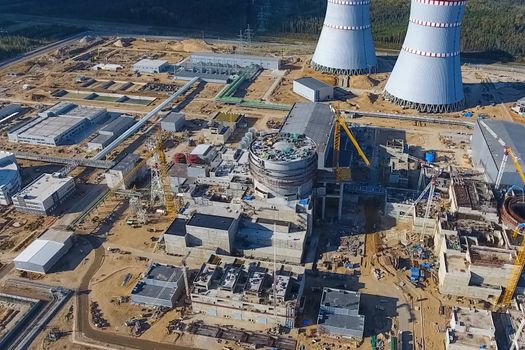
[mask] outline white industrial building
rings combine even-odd
[[[50,174],[43,174],[18,193],[14,195],[12,199],[15,207],[18,211],[39,215],[48,215],[53,211],[75,191],[76,185],[73,177],[62,177]]]
[[[21,189],[22,184],[22,180],[18,166],[16,162],[16,159],[13,153],[2,151],[0,151],[0,205],[8,205],[12,203],[12,196]]]
[[[143,59],[133,65],[132,68],[133,72],[151,74],[156,73],[160,73],[164,72],[168,69],[169,65],[167,61],[163,60]]]
[[[293,81],[293,92],[313,102],[318,102],[329,101],[334,98],[334,87],[327,84],[311,77],[303,77]]]
[[[207,53],[193,53],[190,57],[190,64],[193,66],[203,65],[212,66],[247,67],[255,66],[259,66],[264,69],[275,70],[279,70],[281,67],[281,59],[275,57],[259,56],[245,55],[229,54]]]
[[[129,154],[125,157],[117,164],[111,169],[106,172],[105,176],[107,184],[110,189],[115,189],[120,183],[120,189],[125,189],[138,178],[143,175],[143,171],[140,169],[138,170],[123,182],[122,182],[130,172],[136,166],[140,159],[137,155],[133,154]]]
[[[69,231],[64,231],[52,229],[48,229],[44,234],[34,241],[13,260],[16,269],[36,273],[45,274],[57,263],[60,258],[66,254],[73,245],[72,240],[73,233]]]
[[[107,110],[105,109],[79,106],[72,103],[60,103],[43,112],[38,113],[37,117],[15,129],[8,132],[8,141],[13,142],[52,146],[57,146],[67,144],[77,143],[87,136],[86,132],[93,124],[102,122],[107,116]]]
[[[184,113],[175,112],[171,112],[165,116],[161,121],[161,126],[162,130],[169,132],[176,132],[180,131],[184,128],[185,124],[185,117]]]
[[[122,65],[116,64],[111,64],[99,63],[101,64],[97,64],[90,69],[96,71],[100,70],[116,72],[122,69],[123,68]]]

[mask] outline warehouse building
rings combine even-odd
[[[166,72],[169,67],[168,61],[162,60],[142,59],[133,65],[132,68],[133,72],[139,73],[150,74]]]
[[[219,318],[223,320],[228,319],[255,323],[260,325],[275,326],[280,325],[290,329],[294,327],[298,304],[304,289],[304,268],[284,265],[275,266],[271,263],[267,263],[254,260],[238,259],[231,257],[218,257],[213,255],[202,266],[194,280],[191,292],[192,308],[193,312]],[[274,268],[279,272],[274,276],[272,272]]]
[[[334,87],[327,84],[311,77],[304,77],[298,79],[293,82],[293,91],[297,94],[313,102],[318,102],[329,101],[334,98]]]
[[[254,66],[258,66],[263,69],[278,70],[281,68],[281,59],[274,57],[244,55],[228,54],[206,53],[193,53],[190,57],[190,64],[193,66],[198,66],[202,64],[210,66],[219,66],[242,67],[242,68]]]
[[[485,178],[487,182],[494,184],[496,181],[504,155],[504,146],[511,147],[513,152],[521,162],[521,166],[525,169],[525,165],[523,162],[525,155],[525,126],[521,124],[505,121],[485,119],[478,119],[475,128],[471,144],[473,162],[475,167],[484,173]],[[502,174],[501,184],[508,186],[517,185],[522,186],[522,182],[513,162],[510,156]]]
[[[16,269],[33,273],[46,274],[58,261],[62,257],[69,251],[73,244],[72,239],[73,233],[69,231],[64,231],[52,229],[48,229],[44,234],[34,241],[13,260]]]
[[[360,293],[351,291],[328,288],[324,288],[318,317],[318,327],[321,332],[327,333],[331,336],[336,337],[359,339],[363,339],[364,330],[365,316],[359,314],[360,300]]]
[[[0,205],[10,205],[12,202],[12,196],[20,190],[22,185],[22,180],[18,166],[16,162],[16,159],[13,153],[2,151],[0,151]]]
[[[171,112],[165,116],[161,121],[161,126],[162,130],[169,132],[177,132],[183,130],[183,129],[185,125],[185,117],[184,113],[175,112]]]
[[[8,131],[8,138],[10,142],[24,143],[40,145],[55,146],[78,143],[87,136],[87,132],[93,124],[100,123],[107,117],[107,113],[106,109],[79,106],[71,103],[60,103],[47,110],[38,114],[36,118],[14,129]]]
[[[144,175],[144,168],[136,171],[122,183],[122,182],[135,167],[139,161],[140,158],[134,154],[129,154],[125,157],[117,164],[111,169],[106,172],[105,176],[107,184],[110,189],[115,189],[120,183],[120,189],[125,189],[132,183],[137,179]]]
[[[98,134],[95,138],[88,142],[88,148],[91,152],[91,150],[100,150],[104,148],[112,142],[134,124],[134,118],[130,116],[120,116],[99,130]]]
[[[19,192],[13,196],[13,204],[18,211],[33,214],[46,216],[50,214],[74,192],[76,188],[74,178],[70,177],[64,177],[48,174],[43,174]]]
[[[136,304],[173,308],[176,302],[185,290],[184,273],[181,268],[169,265],[157,264],[151,264],[141,280],[137,283],[131,292],[131,303]]]

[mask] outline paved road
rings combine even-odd
[[[114,346],[119,346],[131,349],[166,350],[190,350],[190,348],[169,344],[158,343],[151,341],[112,334],[93,328],[89,321],[90,314],[89,301],[89,284],[91,280],[103,263],[105,251],[98,238],[90,236],[88,238],[94,249],[95,255],[93,262],[81,281],[78,291],[76,313],[75,321],[76,323],[76,330],[81,333],[84,337],[88,338],[104,344],[109,347]]]

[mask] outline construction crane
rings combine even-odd
[[[511,147],[505,146],[504,149],[504,154],[498,173],[495,184],[495,189],[499,189],[504,172],[507,162],[509,155],[513,159],[514,165],[516,169],[520,176],[522,182],[525,186],[525,174],[519,162],[519,158],[515,155]]]
[[[370,166],[370,162],[365,154],[354,136],[348,127],[345,120],[341,115],[339,111],[332,106],[330,106],[331,110],[334,114],[335,118],[334,133],[334,142],[333,146],[334,150],[334,166],[335,170],[336,182],[342,182],[350,180],[350,169],[346,169],[341,168],[339,163],[340,161],[341,137],[341,127],[349,138],[356,149],[359,155],[363,160],[368,167]]]
[[[522,274],[525,263],[525,223],[520,223],[513,232],[513,237],[516,237],[521,234],[522,235],[522,239],[514,264],[512,273],[507,283],[507,286],[501,299],[500,306],[506,307],[510,304],[515,292],[517,286]]]
[[[169,217],[175,217],[182,204],[179,196],[175,202],[174,197],[170,184],[168,169],[168,165],[164,149],[164,143],[162,139],[162,133],[160,129],[157,135],[156,144],[152,150],[147,153],[115,186],[104,193],[95,200],[69,227],[72,228],[83,221],[89,214],[107,200],[112,195],[121,193],[121,187],[129,181],[153,156],[157,155],[159,163],[162,185],[164,192],[164,196],[165,214]]]

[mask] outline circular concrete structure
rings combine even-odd
[[[256,190],[261,194],[272,196],[280,196],[288,198],[302,197],[310,194],[312,189],[317,168],[317,160],[316,145],[314,141],[304,135],[283,133],[274,133],[261,136],[255,139],[250,146],[249,160],[250,172],[253,176]]]
[[[525,199],[523,195],[519,194],[514,196],[507,196],[504,201],[501,213],[502,222],[509,228],[514,229],[520,224],[525,223]]]

